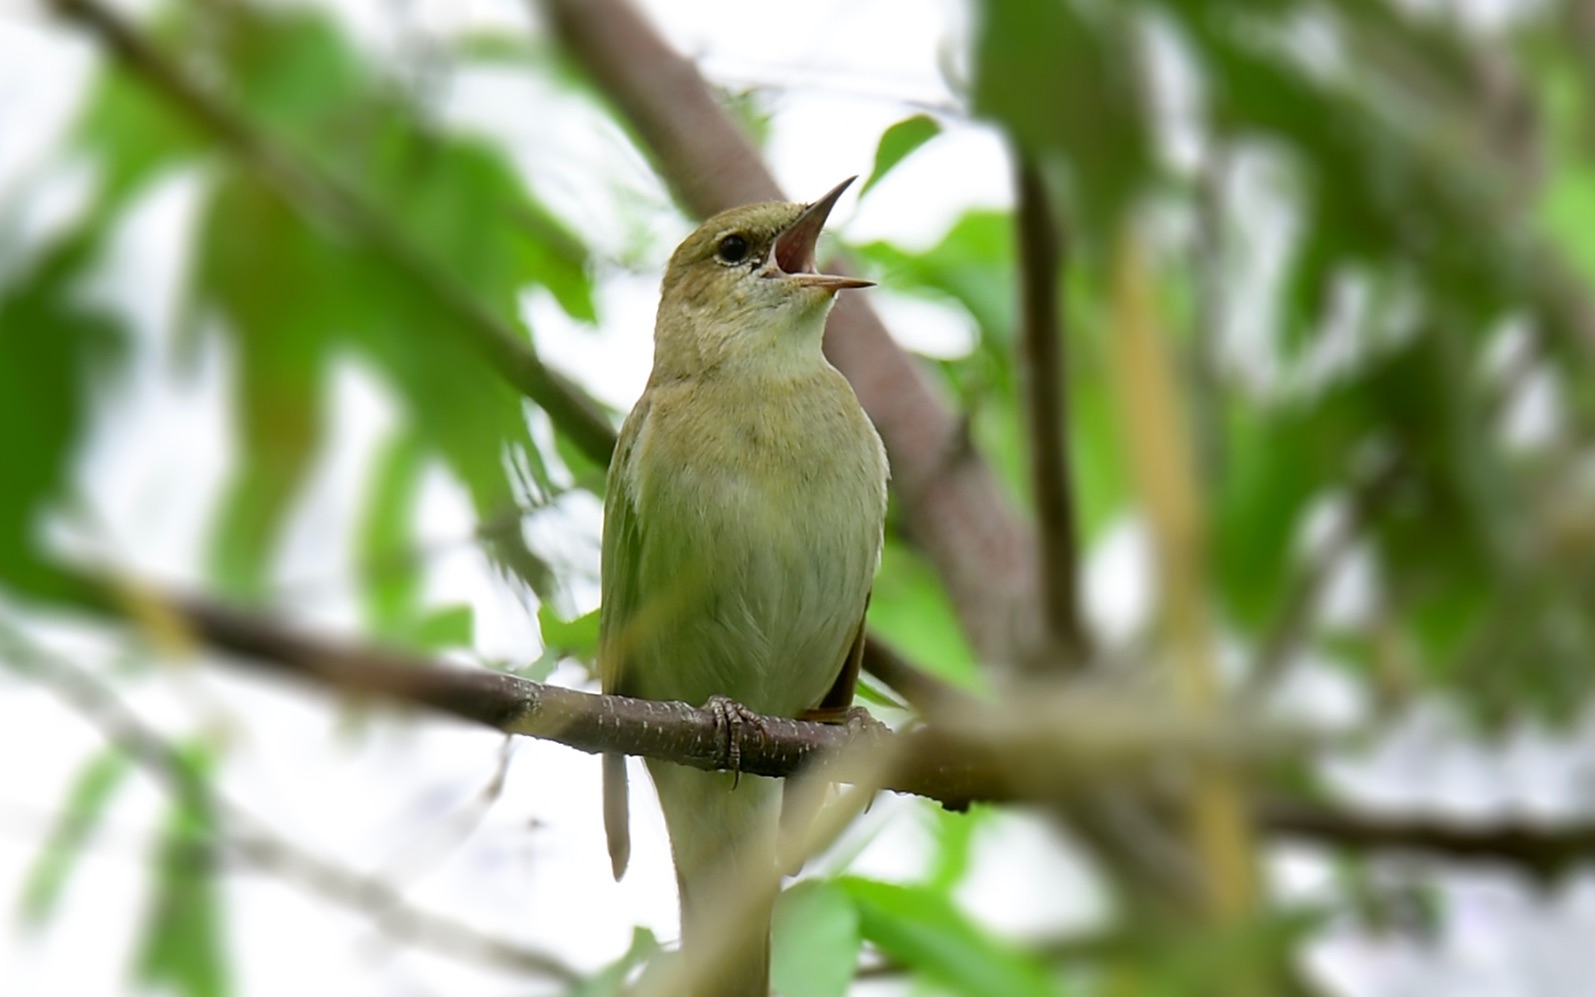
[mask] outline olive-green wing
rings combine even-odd
[[[645,395],[624,423],[611,463],[606,489],[601,561],[601,598],[598,667],[602,692],[624,694],[626,687],[626,634],[639,606],[639,565],[641,553],[641,535],[634,495],[625,483],[635,441],[647,413],[648,401]],[[629,860],[629,811],[626,756],[611,754],[603,758],[603,790],[606,836],[615,880],[622,878]]]

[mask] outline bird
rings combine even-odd
[[[865,615],[882,550],[889,471],[886,450],[848,382],[821,352],[826,319],[838,291],[871,286],[873,282],[816,270],[814,247],[849,178],[812,203],[764,202],[732,208],[703,221],[674,251],[662,276],[650,380],[623,424],[607,477],[601,560],[599,672],[604,693],[711,706],[732,726],[760,715],[839,722],[848,716],[862,656]],[[776,856],[782,797],[780,780],[648,760],[665,820],[679,889],[683,986],[692,997],[765,997],[769,992],[769,929],[781,878]],[[629,802],[624,755],[604,757],[604,813],[613,875],[620,880],[629,860]]]

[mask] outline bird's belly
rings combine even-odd
[[[698,704],[715,694],[733,698],[759,713],[794,716],[818,703],[835,680],[862,614],[878,557],[880,538],[879,498],[864,487],[801,487],[801,483],[758,484],[748,478],[720,473],[711,484],[700,479],[675,495],[655,496],[669,510],[649,518],[676,523],[682,528],[658,546],[651,540],[642,566],[643,586],[660,609],[643,647],[637,647],[636,694],[655,699],[679,699]]]

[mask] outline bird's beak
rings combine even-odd
[[[849,177],[821,198],[809,205],[791,225],[777,236],[771,251],[771,261],[781,277],[801,286],[822,288],[832,291],[873,286],[874,282],[848,276],[818,273],[815,264],[815,250],[818,239],[830,212],[841,195],[857,177]]]

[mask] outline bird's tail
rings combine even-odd
[[[775,855],[781,803],[780,782],[760,777],[698,770],[661,762],[649,762],[670,836],[680,892],[682,920],[682,955],[679,994],[694,997],[769,997],[770,921],[781,881]]]

